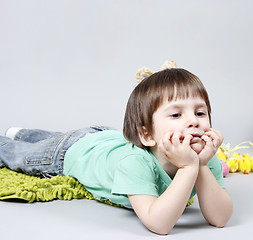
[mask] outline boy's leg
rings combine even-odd
[[[57,175],[62,175],[63,160],[59,154],[61,147],[61,142],[64,137],[64,134],[59,134],[61,135],[54,136],[48,139],[43,140],[35,143],[31,143],[22,141],[15,141],[7,137],[0,136],[0,167],[7,167],[12,170],[25,173],[31,175],[43,177],[51,177]]]
[[[112,128],[97,126],[68,132],[63,134],[61,133],[57,133],[46,139],[38,141],[34,143],[22,141],[16,141],[9,138],[0,136],[0,167],[7,167],[13,170],[23,172],[27,174],[32,175],[43,177],[52,177],[56,175],[63,175],[63,167],[64,157],[66,152],[76,141],[90,133],[93,133],[104,130],[110,129]]]
[[[59,132],[51,132],[43,130],[37,129],[32,129],[20,128],[18,132],[13,136],[12,140],[13,139],[17,141],[23,141],[33,143],[50,138],[51,137],[56,135],[63,134]],[[8,134],[5,135],[8,137]]]

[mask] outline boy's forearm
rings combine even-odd
[[[207,166],[200,166],[198,175],[195,186],[199,201],[200,208],[206,220],[212,225],[219,227],[223,227],[227,222],[232,215],[233,207],[232,202],[230,198],[225,189],[221,188],[211,171]]]
[[[170,231],[174,226],[183,212],[187,204],[198,174],[198,165],[193,167],[186,167],[182,169],[179,169],[172,182],[165,192],[158,198],[153,203],[150,207],[149,212],[149,218],[151,221],[153,231],[162,233],[166,234],[170,232]]]

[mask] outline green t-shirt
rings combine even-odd
[[[137,194],[159,196],[165,191],[172,181],[168,174],[163,169],[156,158],[150,151],[139,148],[135,146],[124,138],[122,131],[111,130],[107,130],[87,135],[78,141],[70,147],[66,153],[64,161],[64,175],[72,176],[79,180],[92,195],[96,198],[102,200],[108,199],[114,203],[123,205],[127,207],[131,207],[129,200],[127,195],[132,195]],[[221,187],[224,187],[222,164],[216,156],[209,161],[208,165]],[[190,197],[195,195],[196,192],[194,188]]]

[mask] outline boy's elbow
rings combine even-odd
[[[232,214],[232,211],[230,215],[229,213],[229,216],[225,216],[220,218],[221,219],[216,219],[212,225],[218,228],[222,228],[226,225],[230,218]]]
[[[219,228],[223,228],[225,226],[226,222],[221,222],[217,221],[213,223],[209,223],[213,226]]]
[[[218,217],[211,223],[210,224],[218,228],[223,228],[227,223],[231,217],[233,212],[233,205],[231,200],[230,204],[227,205],[227,207],[226,211],[223,212],[223,215]]]
[[[168,235],[172,229],[174,227],[162,226],[162,224],[158,224],[160,225],[149,226],[151,225],[146,226],[151,232],[161,235]]]
[[[224,220],[223,219],[219,220],[216,220],[212,222],[209,222],[209,224],[217,228],[221,228],[225,227],[226,223],[228,222],[228,220]]]
[[[221,228],[225,227],[225,226],[230,218],[231,217],[227,218],[229,217],[220,217],[218,220],[218,218],[212,221],[208,221],[210,225],[215,226],[213,227]]]
[[[170,233],[171,229],[159,229],[149,228],[150,231],[159,235],[168,235]]]

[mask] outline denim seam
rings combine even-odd
[[[88,134],[90,133],[88,132],[85,133],[77,138],[73,143],[72,146],[74,144],[79,140],[84,137]]]
[[[60,161],[63,160],[65,155],[66,151],[65,147],[68,141],[75,133],[79,131],[80,130],[75,130],[77,131],[73,131],[70,135],[69,133],[69,136],[65,139],[60,151],[59,155],[58,168],[59,170],[63,170],[61,167]]]
[[[60,143],[62,140],[63,138],[64,140],[65,135],[63,135],[57,142],[57,139],[56,139],[50,143],[50,144],[45,152],[44,157],[42,158],[46,159],[46,156],[49,155],[49,159],[51,165],[52,162],[53,154],[54,154],[56,149],[57,149],[57,147]],[[51,154],[47,154],[50,152],[50,148],[51,148],[53,144],[54,144],[56,143],[55,147],[51,150]]]
[[[8,143],[10,142],[4,142],[0,144],[0,148],[1,147],[7,144]]]

